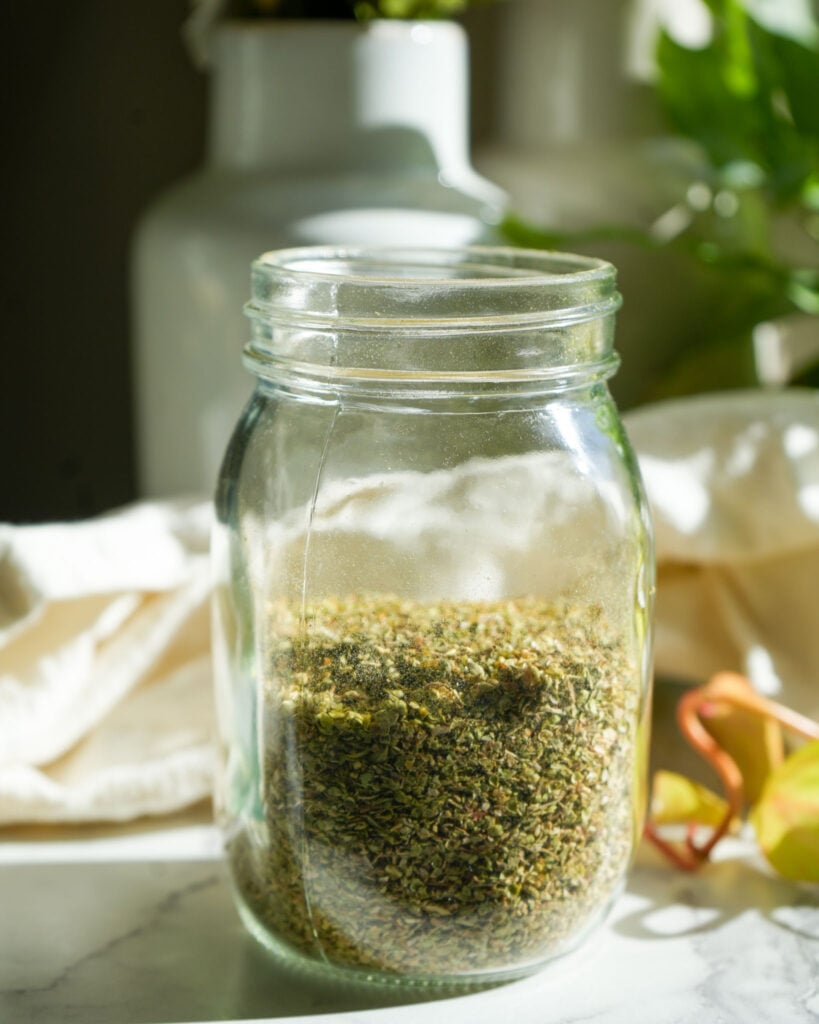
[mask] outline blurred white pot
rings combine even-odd
[[[502,211],[503,195],[470,167],[468,148],[468,55],[465,33],[454,23],[376,21],[365,26],[344,22],[223,22],[214,35],[212,100],[208,158],[200,172],[165,195],[144,215],[135,238],[132,268],[133,339],[140,491],[147,496],[211,492],[228,436],[251,389],[251,379],[241,365],[241,351],[247,333],[241,309],[249,294],[249,264],[265,250],[300,244],[388,244],[444,246],[489,240]]]

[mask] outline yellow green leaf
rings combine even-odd
[[[728,803],[709,789],[678,773],[662,770],[655,773],[653,781],[651,799],[651,818],[655,825],[682,824],[693,822],[704,825],[718,825],[723,819],[728,810]]]
[[[754,804],[760,796],[767,778],[784,760],[784,743],[782,730],[777,722],[763,717],[755,712],[715,702],[706,706],[700,713],[703,724],[725,752],[734,760],[742,775],[744,797],[748,804]]]
[[[786,759],[784,763],[769,776],[759,800],[749,816],[760,846],[769,863],[782,875],[791,880],[819,882],[819,740],[807,744]]]

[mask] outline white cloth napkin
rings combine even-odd
[[[213,769],[211,684],[209,654],[209,504],[140,505],[88,522],[0,528],[0,822],[121,820],[173,811],[210,795]]]
[[[0,526],[0,824],[128,819],[180,809],[210,795],[213,775],[213,718],[209,654],[209,503],[141,504],[89,522],[24,527]],[[808,714],[819,714],[819,394],[809,391],[727,393],[658,404],[628,415],[625,423],[637,451],[655,519],[658,566],[656,671],[694,682],[726,667],[747,672],[757,687]]]

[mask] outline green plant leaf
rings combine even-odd
[[[747,803],[752,804],[758,800],[770,775],[784,762],[784,740],[782,730],[778,723],[748,710],[714,702],[702,708],[701,715],[704,726],[724,750],[734,761],[742,774],[744,798]]]
[[[368,21],[378,18],[411,20],[412,19],[428,19],[432,20],[454,18],[462,14],[469,7],[489,0],[351,0],[356,18],[361,21]]]
[[[661,35],[657,49],[658,93],[673,124],[683,134],[700,143],[718,170],[737,163],[755,165],[763,170],[767,187],[778,204],[797,198],[806,180],[816,170],[819,121],[819,49],[814,45],[773,33],[753,19],[739,0],[708,0],[714,21],[713,38],[707,46],[693,50],[679,44],[666,34]]]
[[[657,88],[670,120],[681,133],[701,143],[712,161],[719,167],[737,160],[755,160],[756,154],[746,140],[756,134],[756,113],[753,106],[726,89],[720,57],[714,45],[698,50],[692,50],[679,44],[664,32],[658,43],[657,60],[660,73]]]
[[[815,0],[743,0],[743,4],[750,15],[761,25],[775,35],[796,40],[806,45],[812,45],[819,41],[819,25],[817,15]]]
[[[771,40],[772,48],[777,57],[782,76],[782,82],[788,102],[789,111],[798,130],[819,139],[819,50],[782,37],[776,37]]]
[[[554,230],[538,225],[530,224],[514,214],[507,214],[500,225],[500,231],[509,243],[525,248],[552,250],[573,251],[584,247],[612,241],[629,243],[641,248],[654,249],[660,248],[661,244],[651,237],[647,231],[624,224],[600,225],[590,229],[570,230]]]
[[[651,819],[654,825],[687,824],[693,822],[703,825],[720,825],[728,809],[728,803],[709,789],[680,774],[660,769],[654,775],[651,794],[650,811]]]
[[[819,882],[819,741],[813,741],[792,754],[781,766],[770,775],[759,800],[751,812],[750,818],[760,846],[769,863],[782,875],[790,880]]]

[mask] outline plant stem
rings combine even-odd
[[[701,717],[715,704],[728,705],[777,722],[788,731],[809,740],[819,739],[819,724],[776,702],[756,693],[746,677],[734,672],[716,673],[705,685],[687,692],[677,706],[677,720],[684,738],[716,771],[723,785],[728,806],[722,819],[705,843],[698,845],[695,840],[696,822],[689,825],[684,845],[680,846],[664,840],[650,822],[645,827],[645,836],[676,865],[685,870],[695,870],[708,860],[713,849],[731,827],[732,822],[741,816],[744,802],[744,788],[742,775],[735,761],[719,744],[704,726]]]

